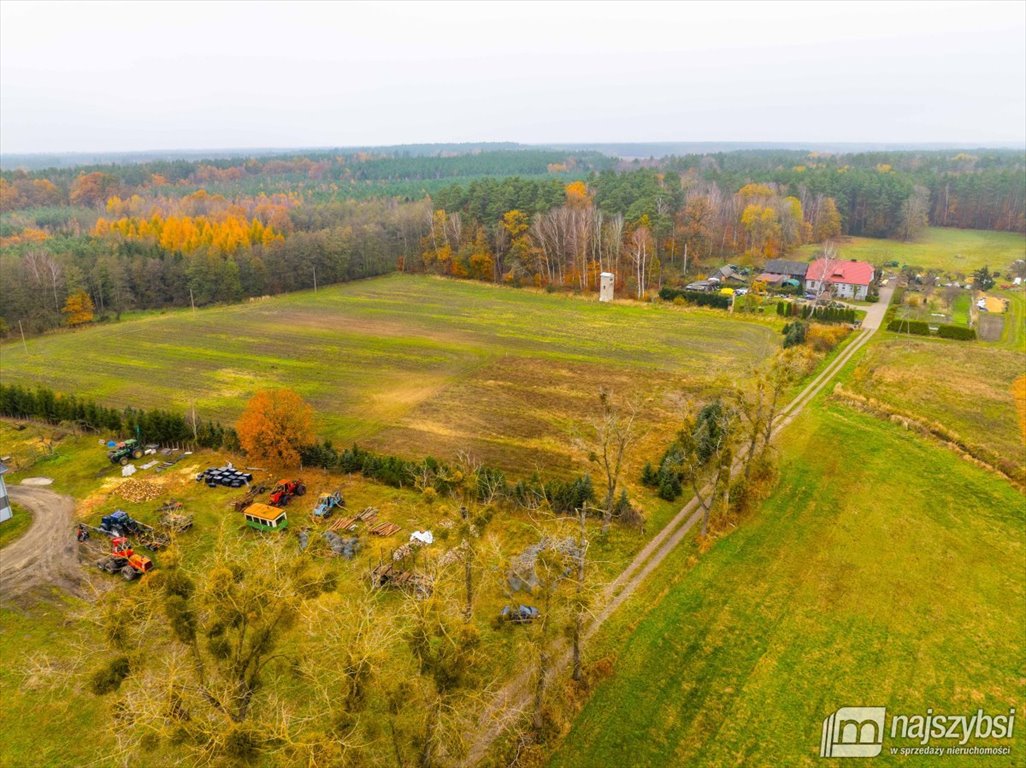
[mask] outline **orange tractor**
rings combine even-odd
[[[106,572],[112,574],[120,573],[126,581],[132,581],[153,568],[153,564],[150,558],[134,553],[126,537],[118,536],[112,539],[112,547],[111,554],[97,562],[97,567]]]
[[[306,487],[302,480],[296,479],[292,480],[284,479],[278,482],[271,492],[269,499],[270,505],[276,507],[285,507],[294,496],[303,496],[306,491]]]

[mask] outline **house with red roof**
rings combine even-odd
[[[835,297],[862,300],[867,300],[869,287],[874,277],[874,268],[870,263],[851,260],[831,259],[818,259],[810,264],[806,276],[806,289],[817,294],[830,291]]]

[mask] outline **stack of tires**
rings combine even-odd
[[[213,488],[219,486],[223,486],[233,488],[238,488],[252,481],[253,477],[251,473],[243,472],[230,466],[215,468],[209,468],[196,475],[196,482],[205,482],[207,486]]]

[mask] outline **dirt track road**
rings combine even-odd
[[[660,530],[627,567],[605,590],[601,608],[585,631],[584,638],[589,639],[615,611],[663,561],[701,519],[702,511],[697,500],[693,498]],[[479,724],[480,730],[471,744],[464,765],[473,767],[484,758],[494,741],[526,712],[531,700],[534,669],[525,669],[499,690],[484,711]],[[894,290],[891,285],[881,287],[879,301],[868,308],[859,333],[845,349],[810,382],[778,415],[773,431],[773,438],[789,425],[811,400],[825,388],[848,362],[869,340],[881,325]],[[564,642],[552,650],[555,654],[550,676],[560,673],[569,664],[570,658]],[[732,476],[741,470],[740,460],[731,468]],[[703,491],[707,496],[711,489],[707,487]]]
[[[41,487],[15,485],[8,488],[11,500],[31,509],[34,521],[24,535],[0,551],[0,601],[5,602],[37,587],[51,584],[74,591],[78,583],[80,570],[73,531],[74,499]]]

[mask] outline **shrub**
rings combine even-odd
[[[682,488],[680,480],[676,477],[668,475],[663,478],[659,486],[658,495],[661,499],[668,501],[674,501],[682,494]]]
[[[95,695],[103,695],[118,690],[121,684],[130,672],[130,662],[127,656],[119,656],[110,660],[100,669],[93,674],[90,681],[90,687]]]
[[[785,349],[803,344],[806,339],[808,328],[808,323],[801,321],[793,321],[785,325],[782,330],[785,338],[783,345]]]
[[[658,473],[655,471],[650,462],[646,462],[642,470],[641,479],[642,484],[648,487],[658,487],[659,483]]]
[[[828,352],[841,342],[849,332],[848,327],[837,325],[824,325],[816,323],[810,326],[806,338],[808,345],[818,352]]]

